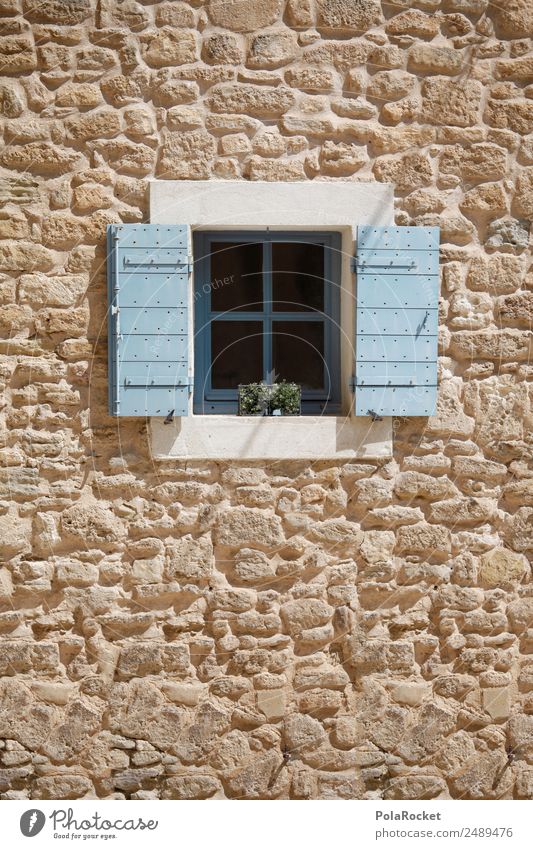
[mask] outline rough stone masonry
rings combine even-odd
[[[529,221],[533,208],[533,7],[528,0],[220,0],[180,2],[109,0],[0,0],[0,110],[4,145],[0,153],[0,378],[2,386],[0,468],[0,792],[4,798],[324,799],[533,798],[533,589],[529,559],[533,549],[532,330],[533,278],[529,270]],[[107,413],[105,230],[107,223],[147,221],[147,178],[172,179],[329,180],[387,181],[394,184],[398,224],[441,225],[440,400],[435,417],[395,421],[394,458],[388,462],[231,464],[152,461],[144,421],[111,419]]]

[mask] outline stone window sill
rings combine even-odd
[[[245,417],[217,415],[194,415],[177,419],[166,425],[163,418],[151,418],[150,423],[151,446],[154,459],[211,460],[259,460],[298,459],[321,460],[379,459],[392,457],[392,423],[390,418],[375,422],[365,418],[324,416],[280,417]]]

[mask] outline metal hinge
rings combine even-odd
[[[349,388],[352,393],[355,393],[357,382],[355,375],[352,375],[349,380]]]
[[[351,273],[356,273],[357,269],[357,258],[356,256],[352,256],[350,260],[350,267]]]

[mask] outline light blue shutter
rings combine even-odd
[[[439,256],[439,227],[385,227],[359,226],[357,233],[356,363],[355,368],[355,413],[359,416],[426,416],[435,413],[437,389],[437,355]]]
[[[183,225],[124,224],[108,226],[109,362],[109,403],[111,416],[184,416],[188,414],[189,383],[189,338],[187,227]]]

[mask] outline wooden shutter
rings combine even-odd
[[[109,403],[111,416],[184,416],[188,414],[189,385],[189,334],[187,229],[185,225],[124,224],[108,226],[109,360]]]
[[[428,416],[435,412],[437,389],[437,355],[439,256],[439,227],[385,227],[359,226],[357,233],[356,272],[357,276],[356,321],[355,412],[359,416]]]

